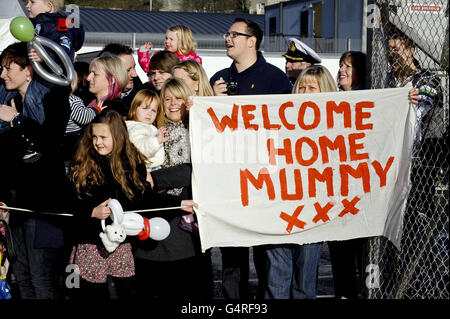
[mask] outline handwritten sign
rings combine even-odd
[[[211,97],[195,97],[190,113],[190,132],[193,169],[193,199],[201,206],[197,213],[203,250],[219,246],[251,246],[265,244],[294,243],[299,244],[384,235],[397,246],[401,238],[401,223],[408,191],[410,163],[415,121],[414,109],[409,106],[407,88],[313,94]]]

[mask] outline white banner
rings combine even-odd
[[[251,246],[265,244],[294,243],[300,244],[384,235],[398,247],[401,239],[401,224],[407,198],[415,120],[415,113],[408,101],[408,88],[311,94],[210,97],[193,97],[194,104],[190,111],[190,131],[193,172],[193,198],[199,205],[197,212],[203,251],[211,247],[238,246]]]

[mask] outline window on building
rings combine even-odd
[[[309,34],[308,30],[309,22],[309,15],[308,11],[302,11],[300,15],[300,36],[303,37],[308,37]]]
[[[323,37],[322,36],[322,3],[317,3],[319,4],[314,4],[314,17],[313,15],[314,22],[313,20],[314,28],[313,26],[314,37],[319,38]]]
[[[271,17],[269,20],[269,34],[271,35],[275,35],[277,31],[276,25],[277,21],[276,22],[276,17]]]

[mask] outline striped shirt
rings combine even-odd
[[[71,111],[70,117],[66,129],[66,134],[73,134],[80,131],[84,126],[88,124],[96,117],[98,113],[96,109],[89,107],[85,106],[82,100],[77,96],[70,93],[69,100]]]

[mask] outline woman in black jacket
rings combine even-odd
[[[12,44],[4,49],[0,57],[2,68],[1,77],[4,82],[0,86],[0,118],[4,130],[0,130],[0,145],[4,151],[0,157],[0,164],[2,175],[0,190],[0,201],[6,202],[9,206],[25,208],[34,211],[60,213],[64,211],[64,186],[66,178],[62,152],[63,137],[70,113],[69,96],[71,87],[56,87],[35,75],[28,58],[27,43],[20,42]],[[16,278],[21,298],[53,299],[58,297],[56,273],[65,271],[57,269],[64,240],[61,222],[65,218],[44,214],[26,214],[18,212],[11,212],[10,223],[17,253],[17,260],[11,260],[12,269]],[[23,155],[36,155],[29,157]]]
[[[366,248],[367,238],[357,238],[355,239],[340,241],[332,241],[328,242],[330,257],[332,268],[335,298],[358,299],[363,291],[363,280],[365,276],[363,261],[363,256]],[[365,90],[366,86],[366,55],[358,51],[349,51],[342,54],[339,62],[338,81],[339,91]]]

